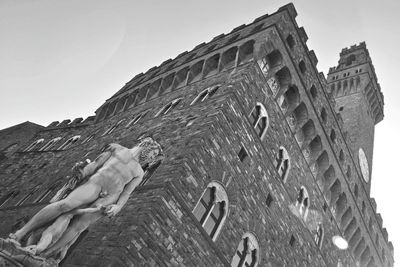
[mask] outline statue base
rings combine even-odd
[[[39,256],[35,256],[29,253],[13,242],[8,239],[4,239],[0,238],[0,266],[3,267],[51,267],[58,266],[58,262],[53,259],[47,259]]]

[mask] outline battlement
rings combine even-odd
[[[61,122],[57,121],[54,121],[47,126],[46,129],[62,128],[73,127],[85,126],[95,121],[95,116],[90,116],[85,119],[85,120],[82,118],[81,117],[73,119],[72,122],[70,119],[66,119]]]
[[[266,14],[257,18],[251,24],[243,24],[233,29],[227,34],[220,34],[207,43],[203,42],[196,46],[190,51],[185,51],[181,53],[173,59],[167,59],[158,66],[154,66],[144,73],[138,74],[128,82],[115,94],[96,110],[96,121],[99,121],[123,111],[130,107],[137,105],[161,95],[175,90],[226,70],[230,70],[239,65],[252,61],[254,56],[256,56],[257,43],[261,37],[260,32],[265,31],[267,27],[273,25],[279,21],[282,17],[274,15],[285,12],[290,16],[300,38],[304,45],[313,65],[316,66],[318,59],[313,50],[309,51],[306,44],[308,37],[303,27],[299,27],[294,19],[298,15],[292,3],[282,7],[276,12],[270,15]],[[255,36],[251,40],[250,36]]]
[[[349,47],[343,48],[341,52],[340,51],[340,56],[352,53],[356,51],[356,50],[363,49],[367,50],[367,52],[368,52],[365,41],[363,41],[358,44],[358,45],[356,44]]]

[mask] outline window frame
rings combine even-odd
[[[39,139],[30,144],[27,148],[24,149],[23,152],[30,152],[34,150],[38,145],[44,142],[44,139],[42,138],[40,139]]]
[[[262,103],[258,102],[256,104],[249,115],[252,127],[256,132],[262,141],[263,140],[269,127],[269,118],[268,113],[265,107]],[[262,118],[265,118],[266,119],[265,128],[263,129],[261,133],[258,133],[257,129],[260,122]],[[257,107],[260,107],[260,111],[259,114],[256,115],[259,117],[255,118],[254,115],[253,115],[256,110]]]
[[[256,267],[260,261],[260,250],[259,243],[256,237],[253,233],[249,232],[246,232],[242,237],[239,243],[235,252],[235,255],[232,257],[231,264],[232,267]],[[255,250],[255,262],[248,263],[247,260],[248,255],[254,255],[253,253]],[[239,262],[235,266],[233,265],[235,260],[236,255],[237,256],[239,257]],[[244,248],[241,252],[237,251],[242,247]]]
[[[173,100],[167,104],[162,107],[156,114],[154,117],[155,118],[161,115],[166,115],[168,113],[178,105],[183,99],[184,98],[180,97]]]
[[[216,240],[222,229],[229,212],[229,202],[227,194],[223,186],[218,182],[211,182],[203,192],[197,203],[192,211],[193,214],[204,229],[213,241],[217,241]],[[222,213],[220,210],[220,218],[213,218],[213,212],[218,203],[219,204],[222,205]],[[211,190],[212,194],[209,201],[207,208],[202,202],[208,190]],[[209,221],[213,219],[214,225],[210,233],[208,233],[205,227]],[[196,215],[200,206],[198,205],[203,205],[200,207],[205,208],[204,213],[200,216],[199,220]]]

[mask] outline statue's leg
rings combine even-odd
[[[36,247],[36,254],[38,254],[45,250],[51,243],[55,243],[62,235],[64,231],[65,231],[73,216],[74,215],[70,212],[71,213],[64,214],[58,217],[56,221],[44,231],[41,238]]]
[[[86,229],[88,228],[90,224],[100,219],[104,215],[100,212],[95,213],[86,213],[82,215],[75,216],[75,217],[59,239],[44,252],[44,256],[48,257],[55,253],[55,252],[62,251],[66,252],[66,249],[74,243],[73,241]]]
[[[11,236],[19,242],[23,237],[31,231],[50,221],[55,218],[61,214],[65,213],[74,209],[82,205],[90,203],[96,200],[98,196],[101,191],[101,187],[95,184],[91,183],[87,183],[73,190],[68,197],[62,200],[48,205],[41,210],[23,227]]]

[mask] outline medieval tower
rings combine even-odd
[[[265,15],[232,30],[162,63],[133,78],[96,110],[96,116],[52,123],[46,127],[27,122],[0,131],[0,237],[5,238],[25,223],[29,218],[46,205],[66,182],[72,167],[78,161],[97,158],[106,144],[115,143],[131,148],[138,138],[150,135],[163,146],[165,158],[147,172],[144,181],[132,194],[120,213],[114,218],[105,217],[88,228],[78,239],[61,262],[61,266],[342,266],[393,266],[393,246],[376,210],[376,203],[370,196],[370,187],[375,125],[383,119],[383,96],[365,43],[342,49],[337,67],[331,68],[326,79],[316,68],[317,56],[307,48],[307,33],[294,21],[298,13],[290,3],[271,15]],[[0,261],[14,267],[9,248],[2,246],[0,250]]]

